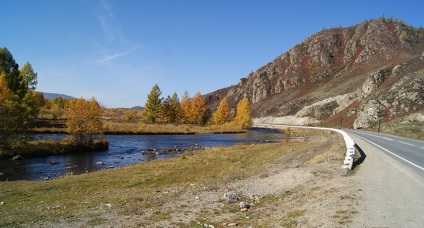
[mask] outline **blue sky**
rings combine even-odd
[[[21,67],[28,60],[38,74],[38,91],[60,93],[78,97],[89,98],[93,96],[108,108],[121,107],[144,106],[147,95],[156,82],[165,96],[176,92],[180,98],[186,89],[192,97],[198,90],[202,95],[237,83],[241,78],[258,69],[303,40],[326,27],[351,26],[368,19],[393,16],[399,18],[416,27],[424,26],[423,1],[398,1],[376,0],[339,1],[227,0],[149,0],[15,0],[2,2],[0,18],[0,46],[8,48]]]

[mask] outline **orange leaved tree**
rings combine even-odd
[[[221,102],[217,110],[213,115],[213,120],[214,124],[222,125],[223,124],[231,120],[231,109],[228,103],[226,98],[224,98]]]
[[[102,110],[99,104],[94,97],[89,100],[82,98],[77,99],[69,100],[66,105],[66,113],[67,118],[66,125],[69,133],[73,136],[77,143],[89,145],[92,144],[94,139],[98,138],[103,132],[103,126],[100,118]]]
[[[249,100],[247,98],[243,98],[245,99],[240,100],[237,106],[235,119],[233,120],[244,129],[246,129],[250,128],[251,124],[251,108]]]
[[[8,145],[9,140],[13,139],[16,136],[18,136],[18,133],[21,132],[24,126],[24,120],[21,114],[25,111],[19,103],[19,99],[17,95],[13,94],[9,89],[4,73],[0,73],[0,147]]]

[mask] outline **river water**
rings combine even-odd
[[[109,150],[101,152],[84,152],[72,154],[53,156],[39,157],[16,161],[6,160],[0,161],[0,181],[27,180],[35,180],[52,179],[66,175],[74,175],[104,169],[116,168],[141,162],[146,162],[155,159],[163,159],[178,156],[177,154],[144,155],[140,152],[154,148],[158,151],[168,148],[178,147],[183,148],[198,145],[204,147],[208,147],[227,146],[245,144],[273,142],[279,142],[283,141],[283,135],[280,131],[268,129],[254,128],[245,133],[233,134],[206,134],[184,135],[106,135],[102,137],[109,141]],[[36,135],[35,138],[51,138],[55,139],[65,137],[65,135]]]

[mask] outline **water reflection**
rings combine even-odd
[[[17,161],[0,161],[0,181],[11,180],[39,180],[59,177],[64,175],[79,174],[104,169],[116,168],[141,162],[145,162],[157,159],[163,159],[178,156],[177,154],[143,155],[139,152],[154,148],[159,151],[168,148],[186,148],[196,144],[207,147],[228,146],[239,144],[245,144],[269,142],[281,142],[283,139],[283,134],[277,130],[263,129],[254,129],[242,134],[208,134],[186,135],[108,135],[104,136],[109,142],[109,150],[102,152],[86,152],[57,156],[50,156]],[[57,139],[65,136],[63,135],[37,135],[38,138],[50,138]]]

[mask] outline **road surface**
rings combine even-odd
[[[356,197],[360,198],[360,203],[354,206],[356,212],[352,217],[352,223],[346,224],[346,227],[406,227],[410,228],[417,227],[424,227],[424,142],[376,133],[361,131],[345,130],[351,137],[357,145],[357,150],[363,154],[362,163],[356,167],[356,173],[347,177],[352,179],[352,185],[347,187],[356,190]],[[260,127],[278,128],[283,128],[283,126],[262,124]]]
[[[383,134],[376,133],[372,132],[356,131],[352,130],[344,130],[349,134],[360,138],[368,143],[373,145],[383,152],[395,159],[408,166],[417,172],[424,177],[424,141],[415,140],[394,136]]]
[[[354,217],[352,225],[355,227],[423,227],[424,223],[424,172],[423,168],[424,156],[424,146],[422,141],[418,141],[380,134],[368,132],[345,130],[353,139],[366,156],[363,162],[358,167],[357,173],[353,177],[357,183],[358,193],[363,199],[357,207],[358,214]]]

